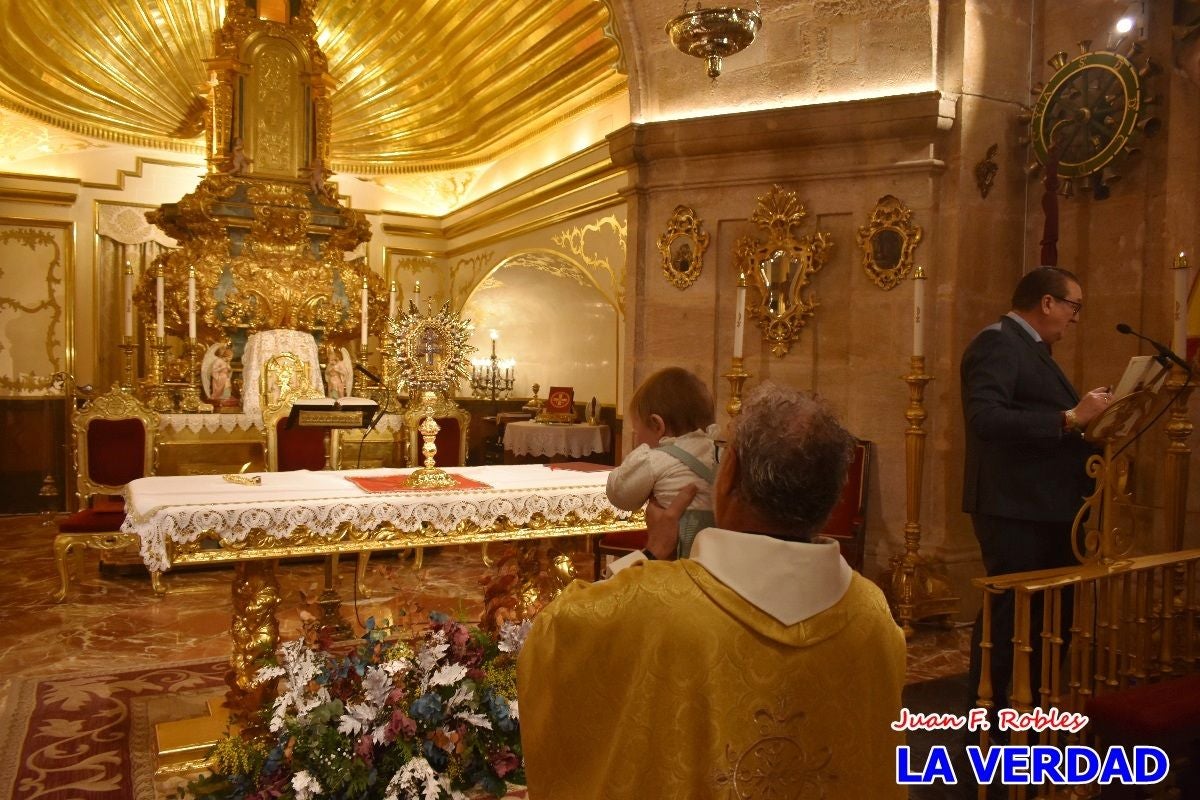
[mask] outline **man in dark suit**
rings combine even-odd
[[[1054,267],[1040,267],[1026,274],[1014,289],[1010,312],[975,336],[962,357],[960,375],[966,434],[963,510],[970,514],[988,576],[1065,566],[1076,563],[1070,538],[1073,521],[1093,483],[1085,474],[1085,462],[1093,450],[1080,433],[1112,400],[1107,388],[1094,389],[1081,398],[1051,356],[1050,349],[1077,320],[1083,302],[1079,282],[1071,272]],[[991,672],[995,709],[1009,706],[1008,683],[1013,671],[1013,596],[1010,592],[993,599]],[[982,611],[976,622],[972,644],[970,677],[972,693],[977,689],[981,670]],[[1035,659],[1040,645],[1034,632]],[[1033,616],[1040,629],[1040,610]],[[1038,669],[1033,674],[1036,691]]]

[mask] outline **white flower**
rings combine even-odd
[[[456,684],[466,676],[467,672],[467,667],[461,664],[450,664],[439,668],[431,677],[429,683],[434,686],[450,686]]]
[[[454,694],[449,700],[446,705],[447,711],[451,711],[457,708],[473,698],[474,692],[474,687],[472,683],[464,682],[458,686]]]
[[[532,627],[532,621],[527,619],[518,623],[511,621],[504,622],[500,629],[498,647],[502,652],[511,653],[519,653]]]
[[[519,720],[519,712],[518,701],[514,699],[509,702],[509,713],[510,717],[514,720]]]
[[[422,797],[432,800],[438,800],[441,789],[439,777],[425,758],[417,757],[407,762],[392,778],[385,791],[384,800],[415,800]]]
[[[461,712],[453,716],[477,727],[491,730],[492,726],[487,717],[481,714],[473,712]]]
[[[319,782],[304,769],[294,775],[292,779],[292,787],[296,794],[296,800],[310,800],[313,796],[322,792],[323,790]]]
[[[362,681],[363,690],[370,705],[377,708],[385,703],[393,687],[392,680],[388,673],[378,667],[372,666],[367,669]]]

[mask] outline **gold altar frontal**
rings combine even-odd
[[[227,703],[236,721],[250,718],[259,707],[252,697],[254,673],[276,650],[280,631],[275,613],[281,599],[274,565],[278,559],[499,541],[534,541],[644,528],[643,515],[622,511],[609,504],[605,492],[607,473],[558,468],[545,465],[464,467],[453,470],[468,486],[442,490],[392,490],[406,478],[408,471],[383,469],[340,471],[261,473],[258,485],[229,481],[218,475],[166,476],[137,479],[127,488],[124,535],[137,538],[143,560],[151,571],[164,572],[176,565],[234,563],[231,676]],[[375,482],[370,492],[352,480]]]

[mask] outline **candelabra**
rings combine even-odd
[[[137,377],[137,345],[131,335],[123,336],[121,347],[122,355],[122,362],[120,384],[123,389],[132,390],[136,387]]]
[[[471,388],[473,397],[493,400],[494,410],[498,412],[498,400],[507,398],[513,389],[514,381],[513,370],[516,361],[509,359],[499,360],[496,351],[496,341],[498,337],[493,336],[491,342],[491,353],[489,358],[472,360]]]

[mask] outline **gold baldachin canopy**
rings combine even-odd
[[[591,0],[324,0],[316,4],[317,37],[338,87],[333,96],[332,154],[334,170],[381,174],[447,168],[493,157],[509,144],[545,127],[548,109],[558,119],[625,88],[625,78],[617,73],[618,47],[603,31],[609,20],[605,4]],[[222,20],[223,0],[0,0],[6,32],[0,39],[0,105],[76,133],[129,144],[201,152],[202,144],[195,131],[208,74],[202,60],[212,55],[212,35]]]

